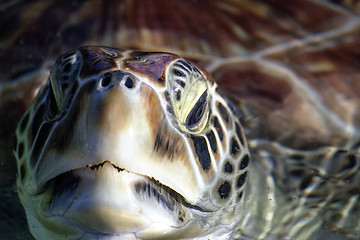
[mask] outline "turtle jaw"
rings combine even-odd
[[[181,228],[189,223],[191,214],[185,205],[189,206],[181,195],[172,190],[151,178],[119,168],[114,165],[109,161],[105,161],[99,165],[77,169],[61,174],[48,182],[48,188],[45,199],[43,203],[44,213],[47,217],[54,218],[59,218],[85,232],[91,232],[99,234],[109,234],[132,233],[141,232],[146,235],[146,232],[151,231],[154,224],[159,228],[163,228],[163,231],[169,231],[173,228]]]

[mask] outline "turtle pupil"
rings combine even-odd
[[[194,106],[194,107],[190,112],[187,118],[186,119],[186,123],[189,128],[192,128],[196,126],[196,125],[201,119],[204,114],[206,107],[206,102],[207,94],[208,93],[204,92],[198,101]]]

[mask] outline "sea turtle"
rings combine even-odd
[[[20,198],[25,208],[31,233],[38,239],[92,239],[135,238],[166,239],[173,238],[236,239],[358,239],[360,232],[359,174],[360,118],[359,112],[360,32],[359,7],[356,1],[265,0],[261,1],[124,1],[118,2],[86,1],[9,1],[1,4],[0,39],[0,56],[2,64],[1,102],[2,204],[2,236],[15,237],[8,229],[16,224],[21,240],[29,236],[21,230],[24,222],[13,191],[14,161],[11,151],[17,124],[15,155],[17,159],[17,179]],[[37,91],[39,95],[20,122],[20,117],[29,106]],[[66,52],[63,56],[54,64],[56,58]],[[80,45],[101,45],[106,47]]]

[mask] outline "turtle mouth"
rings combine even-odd
[[[190,203],[179,193],[155,179],[149,176],[138,174],[119,167],[109,161],[103,161],[102,163],[91,166],[86,166],[82,168],[74,169],[60,174],[47,182],[39,193],[47,192],[48,196],[46,205],[46,209],[50,210],[51,215],[60,211],[56,208],[66,209],[79,199],[81,194],[89,189],[90,189],[88,182],[98,181],[96,179],[103,169],[105,165],[113,171],[107,175],[127,174],[135,176],[135,180],[132,180],[127,183],[131,190],[131,194],[140,202],[151,202],[160,206],[166,211],[177,214],[176,218],[182,222],[182,217],[178,214],[182,212],[184,208],[188,208],[196,210],[205,211],[197,206]],[[123,190],[122,195],[116,197],[120,198],[129,193]],[[116,182],[113,187],[106,186],[110,191],[114,188],[116,188]]]

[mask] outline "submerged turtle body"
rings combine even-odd
[[[61,126],[61,118],[76,123],[80,119],[71,119],[57,113],[70,111],[72,105],[67,105],[73,97],[84,98],[84,93],[75,92],[82,88],[81,84],[73,88],[62,86],[60,77],[66,70],[78,68],[57,62],[51,76],[55,85],[47,84],[19,126],[17,147],[19,188],[21,193],[50,189],[52,185],[64,190],[71,186],[56,180],[55,176],[60,175],[74,184],[74,178],[61,173],[88,166],[96,171],[108,173],[115,169],[132,176],[139,174],[137,181],[155,180],[151,186],[183,200],[175,206],[189,214],[189,209],[201,211],[209,198],[220,210],[223,198],[231,185],[230,204],[239,204],[228,212],[205,217],[199,226],[194,224],[188,235],[181,235],[181,229],[166,236],[189,238],[209,234],[252,239],[304,239],[308,238],[355,239],[359,237],[358,202],[359,188],[359,130],[360,122],[359,107],[360,31],[359,10],[356,1],[219,1],[175,1],[155,1],[139,2],[133,1],[111,4],[98,1],[79,1],[55,3],[44,1],[6,3],[2,5],[2,31],[0,56],[2,60],[1,110],[3,131],[1,137],[4,166],[2,175],[9,179],[4,186],[8,188],[11,181],[7,169],[13,169],[14,162],[8,151],[16,124],[39,88],[48,78],[50,68],[58,56],[81,45],[93,44],[135,49],[172,52],[194,63],[189,63],[208,83],[208,87],[197,86],[199,93],[208,92],[207,101],[199,101],[208,106],[209,116],[217,115],[227,143],[221,144],[218,128],[212,120],[201,129],[212,130],[217,145],[212,144],[212,133],[198,131],[190,132],[183,124],[201,96],[193,92],[194,100],[185,102],[186,110],[175,110],[183,106],[170,101],[172,108],[168,109],[162,87],[151,82],[163,80],[165,85],[176,80],[165,74],[179,59],[176,55],[155,53],[132,56],[131,51],[97,47],[81,48],[67,56],[72,64],[87,64],[94,67],[80,68],[84,82],[102,82],[104,72],[114,72],[115,80],[129,75],[149,88],[145,92],[157,99],[153,111],[163,115],[165,122],[142,121],[145,130],[154,129],[158,126],[167,126],[172,130],[156,141],[156,149],[169,158],[181,158],[171,146],[184,145],[178,151],[192,160],[190,166],[171,164],[157,170],[145,164],[139,166],[142,170],[126,169],[109,159],[98,162],[94,160],[68,168],[61,166],[50,170],[49,162],[42,160],[44,148],[52,154],[61,145],[65,148],[73,146],[77,135],[86,124],[77,124],[67,131],[73,135],[64,139],[63,128],[42,122],[51,120]],[[232,178],[225,171],[230,171],[223,154],[231,155],[232,137],[236,135],[237,118],[243,124],[251,154],[249,169],[239,169],[247,151],[246,144],[241,144],[240,136],[235,137],[239,150]],[[98,114],[90,111],[88,116],[100,116],[90,124],[115,120],[101,118],[112,113],[114,96],[105,94],[106,104],[97,106]],[[122,108],[136,102],[141,105],[139,112],[117,109],[128,113],[135,118],[149,119],[142,92],[134,94],[140,99],[127,100],[124,96]],[[33,218],[43,224],[48,220],[32,207],[25,207],[29,214],[30,226]],[[50,193],[47,197],[48,204],[55,200],[56,212],[66,205],[60,194],[53,198]],[[101,231],[111,234],[120,230],[104,220]],[[146,61],[155,56],[168,56],[169,59],[145,66]],[[211,164],[202,165],[199,157],[209,152]],[[66,84],[73,84],[78,72],[70,72]],[[78,229],[93,233],[95,227],[82,224]],[[121,65],[125,58],[133,61],[137,68]],[[114,152],[105,146],[113,146],[102,141],[103,154]],[[51,231],[57,226],[34,234],[39,238]],[[111,125],[104,124],[99,127],[108,133],[112,133]],[[86,103],[82,103],[77,111],[85,116]],[[176,180],[182,174],[188,177],[185,185]],[[54,104],[45,109],[46,96],[50,97]],[[101,183],[112,182],[112,178],[98,178]],[[206,69],[215,80],[215,85],[206,72],[194,64]],[[6,25],[10,23],[22,23],[23,28]],[[222,220],[221,214],[228,214],[218,227],[211,228]],[[91,94],[87,97],[97,103],[98,98]],[[88,173],[84,170],[78,174],[82,179]],[[179,97],[184,97],[190,92],[187,88]],[[228,127],[224,115],[232,119]],[[210,190],[207,198],[202,196],[206,189]],[[98,66],[93,59],[103,59]],[[190,220],[180,214],[177,219]],[[64,227],[69,235],[76,233]],[[52,85],[54,96],[48,95]],[[221,200],[212,200],[217,193]],[[97,186],[91,177],[87,180]],[[234,104],[230,104],[226,98],[230,98]],[[214,103],[220,101],[223,108]],[[179,137],[170,138],[173,133]],[[231,217],[231,211],[238,213]]]

